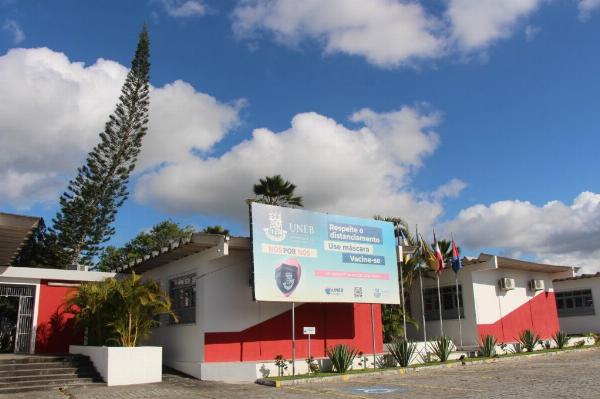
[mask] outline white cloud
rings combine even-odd
[[[323,43],[325,53],[341,53],[363,57],[370,63],[380,67],[390,68],[414,64],[451,55],[461,56],[475,52],[483,52],[496,41],[510,37],[516,29],[521,28],[520,23],[540,7],[545,0],[449,0],[442,2],[445,7],[427,7],[427,2],[414,0],[302,0],[241,0],[232,15],[234,32],[238,38],[256,39],[265,34],[272,36],[278,42],[295,47],[308,39]]]
[[[500,248],[512,252],[531,253],[541,260],[585,267],[589,270],[600,271],[600,197],[600,193],[584,192],[575,198],[572,204],[568,205],[558,201],[552,201],[540,207],[525,201],[499,201],[487,206],[479,204],[462,210],[455,219],[446,224],[445,229],[454,232],[455,237],[459,238],[460,244],[470,248]]]
[[[528,25],[525,29],[525,36],[527,41],[530,42],[540,33],[541,29],[541,28],[537,26]]]
[[[486,47],[496,40],[509,37],[512,33],[518,21],[538,8],[543,0],[449,0],[447,15],[450,20],[452,32],[452,37],[458,44],[461,49],[468,51],[481,49]]]
[[[240,220],[248,217],[244,200],[252,196],[252,186],[261,176],[279,174],[298,185],[298,193],[304,197],[306,208],[368,217],[378,214],[406,217],[411,223],[419,222],[421,226],[430,226],[442,212],[441,200],[447,195],[459,191],[458,187],[436,196],[413,192],[410,188],[410,174],[437,146],[438,136],[429,130],[439,122],[435,113],[422,113],[410,107],[405,107],[397,111],[380,114],[366,108],[352,115],[352,121],[361,125],[354,130],[316,113],[301,113],[293,118],[289,129],[279,132],[263,129],[254,130],[251,138],[234,147],[219,157],[188,158],[142,177],[136,186],[135,196],[138,201],[150,204],[168,212],[179,212],[218,215]]]
[[[0,203],[6,202],[20,208],[38,202],[55,200],[65,185],[65,180],[73,176],[86,155],[99,140],[98,135],[116,103],[128,69],[114,61],[100,59],[90,66],[70,61],[65,55],[46,48],[33,49],[14,49],[0,57],[0,140],[2,147],[0,158]],[[237,124],[240,103],[224,104],[181,81],[176,81],[163,87],[151,89],[150,123],[138,165],[138,170],[165,162],[171,162],[190,156],[192,149],[206,151],[223,138],[229,129]]]
[[[207,13],[207,8],[202,1],[198,0],[160,0],[165,10],[169,16],[174,17],[187,17],[202,16]]]
[[[25,34],[20,25],[16,21],[12,20],[6,20],[3,26],[3,30],[7,31],[12,37],[14,45],[18,45],[25,40]]]
[[[600,7],[600,0],[580,0],[578,4],[578,6],[580,13],[580,18],[583,20],[587,20],[590,16],[591,12],[595,10]]]
[[[440,57],[444,51],[444,41],[438,36],[438,32],[442,27],[438,19],[428,14],[419,3],[411,1],[375,0],[366,2],[362,0],[302,0],[245,0],[233,12],[233,29],[238,37],[254,36],[263,32],[270,32],[278,42],[295,45],[306,39],[315,39],[323,42],[327,53],[343,53],[365,57],[371,63],[379,66],[390,67],[407,64],[419,59],[428,59]]]

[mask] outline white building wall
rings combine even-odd
[[[204,363],[204,341],[205,333],[216,332],[238,332],[258,324],[289,310],[292,306],[287,303],[254,302],[252,295],[252,288],[250,284],[251,260],[249,251],[234,251],[230,250],[227,255],[217,256],[211,251],[201,252],[148,271],[144,273],[144,278],[151,278],[159,281],[164,291],[168,292],[169,279],[192,273],[196,273],[196,323],[187,325],[177,324],[172,325],[164,324],[154,329],[149,344],[163,346],[163,360],[166,365],[201,379],[203,372],[207,372],[225,364],[230,368],[235,367],[241,369],[231,373],[235,380],[240,380],[240,375],[247,376],[243,380],[257,379],[255,361],[250,365],[241,362],[233,363]],[[212,373],[204,377],[210,379]],[[253,376],[247,375],[250,369]]]
[[[557,281],[554,282],[555,291],[560,292],[587,289],[591,289],[594,305],[595,315],[579,316],[559,317],[559,320],[561,329],[569,334],[582,334],[591,332],[600,334],[600,277],[593,278],[583,278],[575,280]]]
[[[463,345],[476,345],[477,339],[473,293],[472,274],[469,269],[463,268],[457,275],[450,269],[446,269],[442,274],[440,278],[440,287],[455,286],[455,275],[458,279],[458,283],[462,286],[462,297],[460,305],[464,313],[464,317],[461,318],[460,325],[458,319],[443,320],[443,324],[444,334],[452,338],[457,345],[460,345],[460,327],[462,327]],[[423,341],[422,316],[421,294],[418,276],[414,282],[410,293],[411,311],[411,315],[417,322],[419,326],[418,328],[408,325],[407,332],[409,338],[416,341]],[[439,319],[426,321],[426,328],[427,340],[432,340],[441,335],[441,328]],[[423,289],[437,288],[437,281],[428,273],[423,273]]]
[[[481,270],[473,272],[473,289],[475,297],[476,320],[477,324],[491,324],[496,322],[543,292],[553,292],[552,275],[547,273],[538,273],[511,269],[501,268],[503,269]],[[514,279],[516,288],[512,290],[506,291],[500,289],[498,282],[501,278],[510,278]],[[529,289],[528,284],[531,279],[538,279],[543,280],[545,289],[542,291],[533,291]]]

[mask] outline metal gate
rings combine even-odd
[[[30,353],[32,341],[34,304],[35,290],[35,286],[23,285],[10,285],[0,284],[0,296],[5,296],[18,297],[19,301],[15,339],[15,353]]]

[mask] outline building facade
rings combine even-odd
[[[444,335],[451,337],[456,345],[461,346],[461,330],[462,332],[462,346],[477,346],[482,335],[494,335],[500,343],[516,342],[519,335],[524,329],[532,329],[544,339],[548,339],[560,329],[552,279],[574,275],[574,269],[567,266],[556,266],[524,261],[485,254],[481,254],[478,259],[464,260],[464,267],[456,274],[450,269],[445,269],[440,278],[440,288],[442,307],[442,324],[440,321],[436,278],[423,274],[423,307],[421,300],[421,292],[418,279],[414,282],[407,302],[413,318],[422,324],[423,313],[421,309],[425,310],[425,329],[410,326],[407,333],[411,339],[423,341],[426,333],[428,341],[440,336],[442,327]],[[458,308],[460,300],[460,323]],[[457,282],[459,295],[457,296]]]
[[[594,274],[586,274],[578,276],[554,280],[554,285],[556,293],[556,300],[557,308],[561,329],[569,334],[573,334],[600,333],[600,312],[598,309],[598,304],[600,300],[600,273]]]
[[[174,312],[179,316],[178,324],[167,318],[162,318],[160,327],[155,328],[152,335],[152,344],[163,346],[163,358],[166,365],[199,378],[213,380],[248,381],[267,375],[276,375],[275,357],[281,355],[289,360],[292,356],[292,323],[291,303],[253,301],[251,277],[251,256],[250,239],[202,234],[194,234],[189,241],[181,241],[179,245],[131,267],[145,277],[157,280],[172,299]],[[367,354],[373,353],[373,342],[378,353],[383,349],[380,306],[373,304],[374,337],[372,331],[371,306],[367,304],[339,303],[299,303],[295,306],[296,372],[305,372],[308,353],[308,337],[303,334],[303,327],[315,327],[316,333],[310,340],[310,354],[316,358],[326,357],[326,349],[337,344],[347,344]]]

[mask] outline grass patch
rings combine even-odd
[[[342,374],[334,372],[324,372],[305,374],[298,374],[294,376],[290,375],[278,377],[267,377],[262,379],[266,380],[275,381],[280,381],[317,378],[359,374],[369,374],[389,370],[413,369],[450,364],[460,363],[461,361],[457,359],[455,360],[450,360],[443,363],[439,362],[422,363],[409,365],[408,367],[381,368],[351,369]],[[500,355],[490,358],[485,357],[465,358],[464,361],[468,363],[489,361],[495,359],[527,356],[537,354],[571,351],[580,349],[598,347],[595,345],[588,345],[581,347],[576,347],[574,346],[561,349],[556,348],[539,350],[532,352],[512,353]]]

